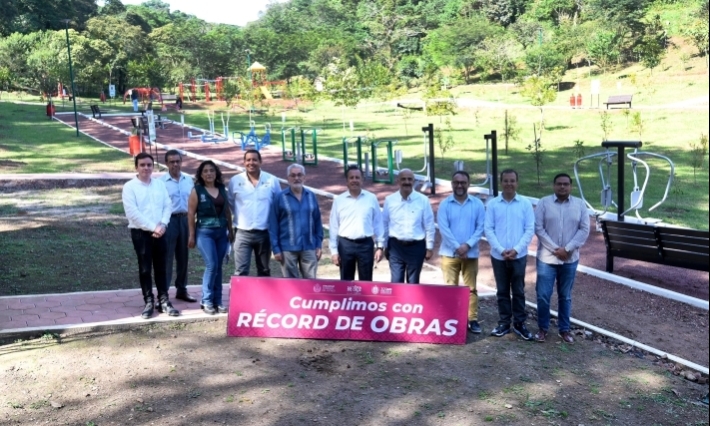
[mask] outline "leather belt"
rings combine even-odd
[[[369,237],[365,237],[357,239],[352,239],[345,237],[341,236],[337,237],[340,238],[356,244],[360,244],[365,243],[369,241],[373,241],[371,236]]]
[[[392,240],[403,246],[411,246],[423,243],[426,240],[400,240],[396,238],[390,236],[390,240]]]
[[[183,217],[187,216],[187,213],[175,213],[171,214],[171,217]]]
[[[259,233],[268,232],[268,230],[264,230],[254,229],[249,230],[238,228],[237,227],[237,232],[242,232],[255,233]]]

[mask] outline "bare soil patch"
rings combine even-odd
[[[0,387],[12,391],[0,393],[0,424],[135,425],[303,425],[307,424],[374,425],[423,425],[536,424],[559,425],[602,424],[644,425],[706,425],[708,418],[707,407],[696,402],[708,389],[672,374],[664,363],[642,352],[613,348],[601,341],[579,339],[573,346],[551,341],[545,344],[526,343],[514,336],[470,338],[466,346],[304,340],[225,338],[225,319],[209,322],[142,326],[123,331],[54,336],[0,346]],[[482,301],[481,318],[490,325],[496,319],[496,307],[492,300]]]

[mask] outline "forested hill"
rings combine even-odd
[[[536,74],[554,84],[573,63],[590,63],[604,70],[630,62],[642,62],[647,68],[654,69],[669,47],[669,36],[680,36],[696,47],[699,55],[708,55],[708,0],[459,0],[299,0],[270,4],[259,20],[243,27],[209,23],[171,9],[159,0],[150,0],[138,6],[124,5],[118,0],[107,0],[101,8],[92,0],[1,0],[0,17],[0,87],[51,90],[58,80],[68,82],[65,19],[71,19],[68,24],[78,91],[94,96],[111,81],[120,89],[137,86],[173,87],[192,78],[245,75],[247,56],[267,66],[270,79],[285,79],[299,75],[312,78],[334,70],[353,70],[353,85],[409,87],[443,79],[452,84],[483,80],[508,80]],[[661,18],[662,11],[674,10],[673,19]]]

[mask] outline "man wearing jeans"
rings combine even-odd
[[[439,253],[441,257],[441,267],[446,284],[458,286],[461,275],[464,283],[469,288],[468,330],[472,333],[479,334],[483,331],[478,321],[478,308],[477,277],[479,262],[479,242],[484,230],[485,208],[482,202],[468,193],[470,177],[466,171],[458,171],[453,174],[451,183],[453,194],[440,203],[437,216],[441,240]]]
[[[398,181],[400,190],[386,197],[382,213],[384,232],[384,240],[386,244],[391,275],[391,282],[418,284],[420,280],[420,275],[424,260],[429,260],[432,255],[435,237],[434,215],[428,197],[413,191],[414,179],[414,173],[409,169],[402,169],[398,175]]]
[[[558,335],[566,343],[571,344],[575,341],[570,332],[571,297],[579,256],[579,249],[587,240],[589,233],[589,216],[584,201],[570,195],[571,185],[571,178],[568,174],[560,173],[553,179],[554,195],[546,196],[540,200],[535,210],[535,232],[538,238],[537,263],[537,311],[539,331],[535,335],[535,340],[542,343],[546,340],[550,323],[550,301],[555,283],[557,283],[558,303]]]
[[[525,198],[517,194],[518,180],[518,173],[510,168],[501,173],[500,178],[502,194],[488,202],[484,226],[484,231],[490,245],[491,261],[497,288],[497,298],[499,314],[498,326],[490,333],[494,336],[501,337],[511,332],[511,319],[513,323],[512,330],[525,340],[532,340],[533,336],[526,328],[524,281],[528,247],[534,234],[534,214],[532,204]]]
[[[289,186],[274,198],[269,219],[269,232],[274,259],[281,264],[284,278],[301,278],[315,279],[318,265],[322,252],[323,229],[320,209],[314,193],[304,187],[306,171],[301,164],[293,164],[287,167],[287,178]]]
[[[256,257],[257,276],[270,276],[269,261],[271,254],[271,248],[268,227],[269,214],[273,197],[282,191],[277,177],[261,170],[262,157],[258,150],[250,149],[244,153],[244,164],[245,172],[235,176],[230,180],[228,188],[228,196],[234,219],[234,224],[237,229],[234,247],[235,275],[242,276],[249,275],[252,251]]]

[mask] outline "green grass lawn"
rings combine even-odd
[[[262,137],[266,123],[273,125],[272,142],[280,146],[282,128],[297,126],[319,129],[318,150],[320,155],[342,158],[343,137],[364,136],[370,140],[393,140],[404,157],[403,167],[421,170],[424,162],[423,127],[431,122],[454,140],[453,147],[443,155],[437,146],[437,177],[449,179],[455,160],[464,160],[466,169],[480,182],[485,174],[485,134],[497,129],[499,136],[499,169],[514,168],[521,174],[520,193],[540,197],[551,192],[550,180],[558,172],[572,173],[577,154],[575,142],[582,142],[585,154],[601,152],[603,108],[574,110],[568,107],[568,95],[580,91],[587,101],[591,79],[601,79],[601,103],[611,94],[627,93],[634,95],[634,110],[615,109],[608,112],[610,140],[642,140],[645,150],[670,157],[676,165],[674,185],[666,203],[654,212],[641,211],[643,216],[660,218],[671,223],[704,229],[708,228],[708,166],[706,157],[703,167],[694,173],[691,148],[710,127],[708,109],[680,109],[665,106],[706,96],[710,91],[704,58],[694,57],[682,68],[678,59],[682,52],[674,49],[653,73],[637,65],[600,75],[590,75],[587,68],[571,69],[563,80],[577,85],[558,94],[557,100],[545,108],[545,128],[542,138],[543,158],[539,173],[532,155],[526,149],[533,141],[533,124],[540,121],[540,112],[518,93],[520,88],[512,85],[474,85],[457,87],[451,90],[457,98],[475,101],[500,102],[506,106],[459,108],[456,116],[447,117],[426,117],[421,111],[407,115],[403,110],[371,100],[361,102],[357,108],[341,108],[324,101],[308,107],[308,111],[286,110],[284,123],[279,109],[271,109],[266,115],[253,115],[258,135]],[[13,167],[3,166],[0,172],[130,171],[133,167],[127,157],[95,143],[84,137],[75,138],[70,128],[46,119],[43,106],[0,103],[0,159],[24,163]],[[185,102],[185,123],[208,129],[207,108],[217,113],[215,127],[218,132],[222,129],[221,114],[227,119],[225,104],[197,105]],[[652,173],[643,207],[648,208],[662,198],[669,175],[667,163],[651,160]],[[581,178],[587,199],[597,206],[601,187],[596,162],[586,162],[581,169]],[[517,120],[520,137],[510,141],[507,154],[504,149],[504,115],[506,111]],[[249,130],[249,115],[231,111],[228,124],[231,132]],[[131,104],[118,101],[101,105],[106,111],[131,111]],[[630,162],[627,162],[627,192],[634,188]],[[73,103],[57,101],[57,111],[72,111]],[[92,99],[79,99],[79,110],[88,112]],[[643,128],[634,127],[633,114],[638,114]],[[162,113],[175,121],[181,121],[178,113]],[[638,178],[641,183],[645,174],[640,167]],[[36,97],[25,97],[23,101],[40,101]],[[348,129],[352,120],[354,131]]]

